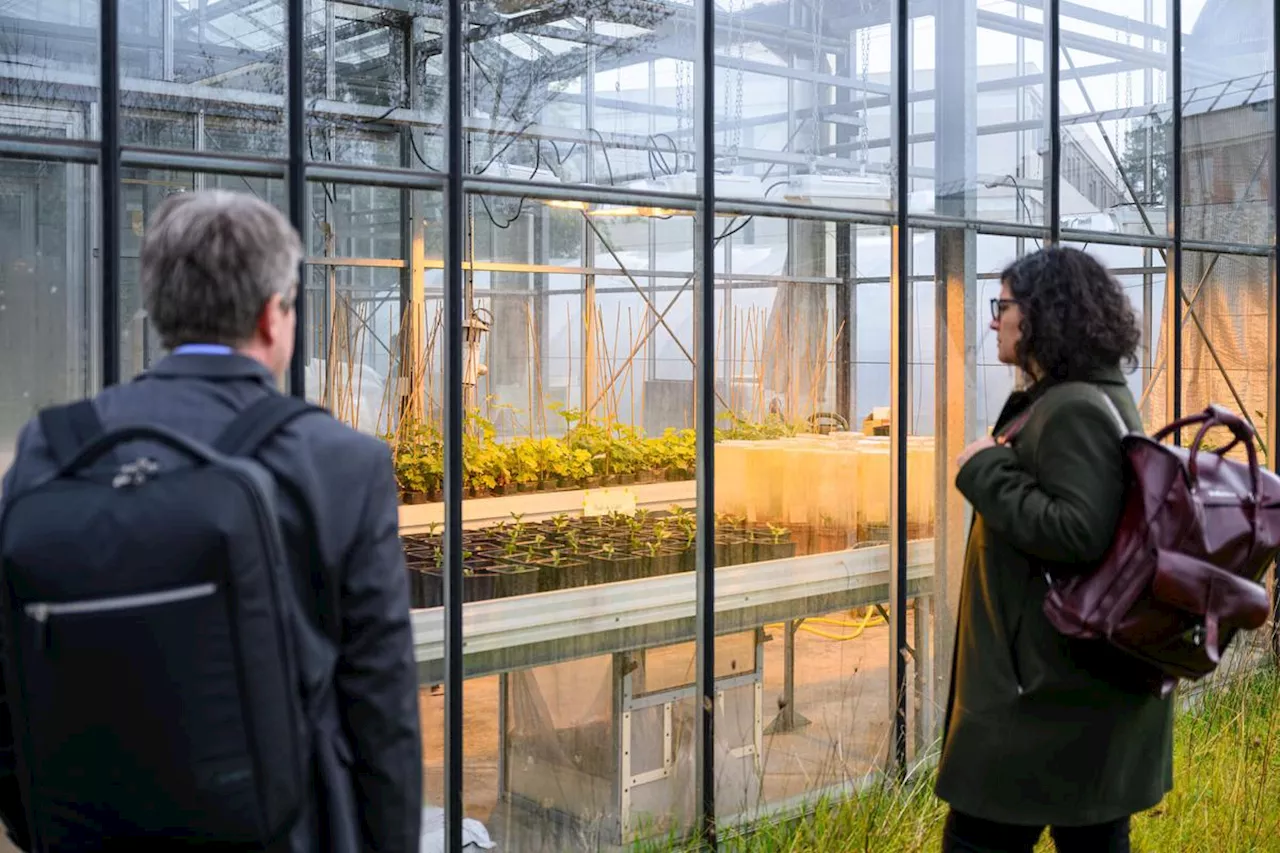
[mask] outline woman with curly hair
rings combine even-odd
[[[1121,368],[1133,368],[1139,336],[1133,311],[1118,282],[1091,255],[1056,246],[1031,254],[1003,271],[1001,296],[990,305],[1000,360],[1021,370],[1029,387],[1010,395],[993,433],[969,446],[958,459],[957,487],[974,508],[961,586],[951,687],[936,791],[950,805],[942,848],[945,853],[1030,853],[1047,826],[1060,853],[1128,853],[1130,815],[1154,807],[1172,787],[1172,700],[1155,698],[1145,687],[1145,674],[1100,641],[1071,640],[1056,632],[1042,612],[1047,572],[1087,571],[1100,560],[1112,540],[1122,508],[1126,480],[1117,410],[1129,430],[1143,427]]]

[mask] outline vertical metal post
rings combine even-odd
[[[162,74],[165,81],[171,82],[175,80],[175,0],[161,0],[162,4]]]
[[[399,332],[396,349],[400,361],[395,394],[397,416],[401,418],[422,414],[412,412],[410,384],[414,381],[417,352],[410,349],[412,337],[410,330],[415,319],[410,313],[410,307],[413,303],[414,276],[418,273],[411,259],[399,272],[398,314]],[[421,225],[416,217],[415,190],[402,189],[399,194],[401,258],[413,259],[415,235],[421,237]],[[401,62],[406,77],[407,101],[404,106],[412,110],[416,107],[418,90],[413,62],[414,26],[411,21],[404,23]],[[426,168],[415,160],[413,134],[417,132],[413,126],[407,125],[400,130],[400,166],[407,169]]]
[[[1168,258],[1167,288],[1165,305],[1168,352],[1166,377],[1168,392],[1167,421],[1180,419],[1182,412],[1183,277],[1183,184],[1182,175],[1183,149],[1182,20],[1182,0],[1169,0],[1170,41],[1171,111],[1168,202],[1168,227],[1173,243]],[[1181,445],[1181,430],[1173,433],[1174,444]]]
[[[465,308],[463,266],[467,217],[463,184],[465,153],[463,126],[464,69],[463,16],[467,4],[449,4],[446,15],[447,116],[445,126],[447,152],[445,206],[444,289],[444,339],[445,361],[444,403],[444,487],[445,515],[444,541],[445,675],[445,787],[446,851],[462,851],[463,789],[463,634],[462,623],[463,595],[462,513],[463,487],[463,324]]]
[[[1153,322],[1154,302],[1153,296],[1154,278],[1152,272],[1154,253],[1148,246],[1142,250],[1143,264],[1143,309],[1142,384],[1144,391],[1154,376],[1154,361],[1157,344],[1155,323]],[[1153,184],[1155,175],[1154,148],[1155,129],[1149,117],[1144,123],[1144,167],[1143,176],[1144,198],[1140,201],[1148,206],[1152,204],[1154,191]],[[1148,65],[1143,72],[1144,105],[1150,107],[1154,99],[1154,69]],[[1143,22],[1149,27],[1154,23],[1154,0],[1145,0]],[[1144,50],[1151,54],[1154,50],[1156,40],[1149,34],[1144,37]]]
[[[287,89],[288,165],[288,194],[291,220],[303,243],[304,257],[309,247],[309,230],[307,222],[307,191],[305,169],[306,160],[305,91],[305,28],[306,0],[288,0]],[[289,371],[289,392],[298,397],[306,397],[306,367],[309,349],[306,294],[306,262],[300,264],[295,308],[296,320],[296,340]]]
[[[715,550],[714,452],[715,448],[715,248],[714,218],[715,208],[715,0],[698,0],[699,72],[694,123],[702,192],[696,230],[698,263],[695,305],[697,514],[696,597],[697,649],[696,678],[697,688],[696,833],[704,849],[714,851],[717,847],[714,761],[715,739]]]
[[[1048,107],[1047,128],[1049,147],[1045,178],[1046,209],[1051,244],[1060,243],[1061,221],[1061,208],[1060,177],[1062,144],[1060,122],[1059,78],[1060,74],[1060,23],[1059,0],[1045,0],[1044,9],[1045,43],[1047,76],[1045,101]]]
[[[853,306],[856,291],[853,279],[853,245],[857,227],[846,223],[838,223],[835,227],[835,270],[839,283],[834,287],[837,342],[835,347],[836,401],[836,413],[852,425],[854,421],[853,376],[854,338],[856,334]],[[847,79],[853,76],[852,70],[862,59],[856,48],[858,30],[849,31],[845,51],[836,54],[836,76]],[[852,108],[852,90],[846,86],[836,86],[835,101],[839,109],[848,110]],[[843,122],[836,124],[835,135],[837,144],[849,144],[855,137],[849,125]],[[865,127],[869,116],[864,112],[861,117]]]
[[[120,319],[120,230],[119,226],[120,204],[119,71],[118,40],[118,0],[101,0],[100,16],[101,135],[102,157],[99,169],[101,201],[101,314],[102,382],[104,387],[117,383],[120,379],[121,340]]]
[[[891,28],[894,37],[892,87],[894,94],[894,158],[896,221],[892,229],[890,390],[891,434],[890,475],[890,596],[892,641],[890,673],[892,725],[890,763],[892,772],[905,773],[907,757],[907,664],[908,646],[906,633],[907,591],[907,441],[909,390],[910,239],[908,223],[909,203],[909,125],[910,37],[909,0],[895,0]]]
[[[1270,203],[1272,219],[1272,247],[1270,263],[1270,306],[1271,320],[1270,337],[1271,394],[1267,441],[1269,460],[1273,470],[1280,471],[1280,378],[1277,374],[1280,354],[1280,275],[1277,268],[1280,264],[1280,202],[1280,140],[1280,104],[1272,100],[1272,134]],[[1276,658],[1280,662],[1280,562],[1273,566],[1272,650]],[[1272,58],[1273,85],[1280,76],[1280,9],[1273,9]]]
[[[852,266],[852,243],[855,226],[842,223],[835,226],[836,252],[835,263],[838,282],[835,286],[835,310],[837,340],[835,349],[836,397],[836,412],[852,426],[854,419],[852,393],[854,319],[853,302],[855,295]]]
[[[583,318],[581,376],[582,409],[584,418],[591,419],[594,414],[593,404],[596,398],[598,361],[600,356],[597,346],[597,306],[596,277],[593,272],[583,276],[583,293],[580,311]],[[596,91],[596,55],[588,48],[583,79],[583,119],[585,128],[596,128],[594,102]],[[584,212],[582,219],[583,239],[582,260],[585,268],[594,270],[596,266],[595,245],[598,238]],[[586,147],[585,181],[590,184],[596,181],[594,152],[589,141]],[[588,39],[594,38],[595,20],[589,16],[585,22]],[[603,140],[597,138],[601,146],[601,154],[608,159]]]

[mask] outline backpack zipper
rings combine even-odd
[[[24,610],[27,616],[36,622],[40,629],[37,648],[43,649],[47,645],[50,616],[103,613],[128,610],[192,600],[213,595],[217,588],[215,583],[203,583],[159,592],[66,602],[36,602],[25,605]]]

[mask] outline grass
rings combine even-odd
[[[1227,679],[1213,691],[1206,691],[1178,715],[1175,728],[1175,788],[1159,807],[1134,818],[1133,839],[1134,853],[1280,853],[1280,672],[1272,667]],[[902,785],[879,785],[850,800],[819,802],[804,819],[758,825],[721,839],[720,850],[768,853],[818,853],[864,851],[868,853],[937,852],[946,808],[932,794],[932,773],[924,772]],[[686,851],[697,849],[683,844],[662,843],[647,850]],[[1047,832],[1037,851],[1053,851]]]

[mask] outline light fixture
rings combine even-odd
[[[882,174],[804,174],[791,177],[785,187],[784,196],[789,202],[844,209],[888,211],[892,208],[892,191],[887,177]]]

